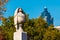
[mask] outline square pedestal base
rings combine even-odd
[[[14,32],[14,36],[13,39],[16,40],[27,40],[27,32],[23,32],[17,31],[18,32]]]

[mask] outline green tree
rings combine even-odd
[[[29,19],[28,23],[26,24],[25,22],[24,26],[25,24],[24,29],[27,33],[28,35],[28,37],[29,39],[27,40],[42,40],[43,36],[44,32],[45,34],[45,29],[47,28],[47,24],[43,19],[39,17],[39,18],[34,19],[33,17],[33,19]]]
[[[46,34],[45,32],[43,40],[60,40],[60,31],[54,28],[52,27],[54,26],[50,26],[46,31]]]
[[[27,31],[27,34],[28,40],[59,40],[60,36],[60,31],[56,29],[55,29],[53,25],[50,25],[49,28],[47,24],[41,17],[29,19],[29,15],[26,14],[26,22],[24,24],[23,29],[26,33]],[[4,32],[4,34],[7,34],[4,36],[6,39],[7,40],[13,40],[13,33],[16,31],[14,25],[14,18],[15,17],[11,16],[7,18],[6,17],[3,21],[2,19],[2,23],[1,27]]]
[[[2,29],[6,32],[7,36],[6,34],[7,40],[13,40],[13,34],[15,31],[14,22],[13,18],[15,17],[12,16],[7,18],[6,17],[3,21],[2,19],[2,26],[3,28]]]

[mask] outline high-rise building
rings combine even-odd
[[[46,7],[44,7],[44,10],[41,14],[41,18],[42,18],[47,22],[48,26],[52,24],[53,24],[53,19],[48,11]]]

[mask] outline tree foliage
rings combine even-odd
[[[4,12],[6,12],[6,8],[4,7],[5,5],[8,1],[9,0],[0,0],[0,21],[4,19],[4,15],[3,17]]]
[[[6,5],[4,4],[9,0],[0,0],[0,6]]]
[[[28,40],[60,40],[59,37],[60,39],[60,31],[56,29],[55,29],[53,25],[49,26],[47,26],[47,24],[41,17],[29,19],[29,15],[26,14],[26,23],[25,21],[23,29],[26,33],[27,31],[27,34]],[[1,27],[4,32],[5,36],[2,36],[6,38],[6,40],[13,40],[13,35],[15,31],[14,23],[14,19],[13,21],[14,17],[13,16],[9,16],[11,17],[6,18],[3,20],[2,21],[3,25],[2,23]],[[2,33],[2,32],[1,31],[1,33]]]

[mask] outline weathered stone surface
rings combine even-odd
[[[14,40],[27,40],[27,32],[22,32],[18,31],[14,33]]]

